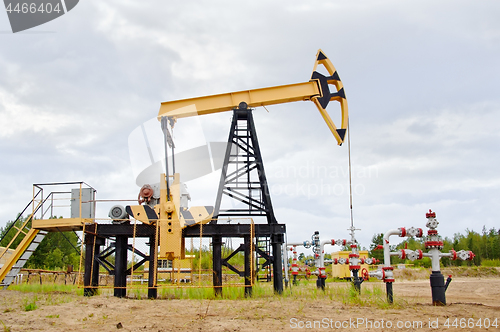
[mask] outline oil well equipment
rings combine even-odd
[[[110,221],[102,222],[103,218],[96,218],[96,190],[83,182],[54,183],[34,185],[33,199],[25,208],[29,215],[21,227],[17,227],[15,238],[22,240],[0,269],[0,280],[3,286],[7,287],[48,232],[67,231],[83,232],[85,248],[84,280],[84,295],[94,295],[99,286],[99,271],[102,267],[114,276],[114,296],[126,297],[127,287],[127,276],[148,261],[148,298],[156,298],[158,294],[157,273],[159,260],[181,260],[186,258],[185,243],[186,238],[210,238],[212,247],[212,280],[215,293],[221,295],[223,287],[222,269],[224,265],[244,279],[245,294],[251,295],[254,273],[254,252],[266,260],[265,265],[272,267],[273,282],[275,293],[283,292],[283,274],[282,249],[286,227],[284,223],[278,223],[273,208],[252,111],[256,107],[300,101],[313,101],[339,145],[343,144],[348,126],[348,109],[343,85],[335,68],[323,51],[319,50],[316,55],[311,79],[306,82],[163,102],[157,115],[164,137],[165,171],[159,177],[159,186],[150,185],[141,187],[138,204],[113,206],[109,212]],[[221,112],[232,112],[233,116],[228,138],[218,190],[214,206],[187,206],[180,173],[176,173],[173,157],[171,171],[168,162],[169,149],[174,153],[175,145],[170,132],[178,119],[195,116],[205,116]],[[49,219],[54,206],[54,198],[62,192],[71,195],[71,218]],[[244,242],[228,257],[222,257],[222,238],[238,238]],[[332,100],[340,104],[341,121],[338,126],[334,123],[326,109]],[[261,217],[267,222],[257,223],[251,222],[235,224],[218,222],[224,218],[250,218]],[[245,257],[243,272],[230,264],[229,260],[238,252],[243,252]],[[245,208],[223,209],[221,204],[223,196],[243,204]],[[150,250],[142,252],[129,243],[129,239],[144,238]],[[127,258],[130,251],[142,258],[129,268]],[[256,238],[258,242],[264,239],[269,243],[269,249],[265,250],[255,245]],[[71,187],[65,191],[47,191],[54,187]],[[0,258],[6,254],[15,240],[0,252]],[[328,74],[322,74],[317,67],[323,67]]]
[[[447,257],[453,260],[472,260],[475,256],[472,251],[461,250],[457,252],[453,249],[446,253],[442,252],[444,243],[436,228],[439,224],[436,218],[436,213],[430,210],[426,215],[427,220],[426,225],[428,229],[426,238],[424,237],[422,229],[413,227],[408,228],[402,227],[387,231],[384,236],[383,243],[380,249],[384,249],[384,265],[377,270],[370,272],[369,275],[375,277],[383,281],[386,285],[387,299],[389,303],[393,303],[393,289],[392,285],[395,280],[393,271],[395,267],[391,266],[390,258],[395,255],[401,259],[408,259],[411,261],[420,260],[424,257],[429,257],[431,260],[431,270],[430,281],[432,296],[432,304],[436,306],[446,305],[446,298],[445,293],[452,279],[450,275],[445,283],[443,274],[441,274],[440,261],[442,257]],[[394,235],[401,237],[413,237],[424,238],[425,249],[429,252],[424,252],[420,250],[401,249],[397,251],[390,251],[389,238]]]

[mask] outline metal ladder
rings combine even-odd
[[[2,242],[7,235],[11,230],[16,233],[5,248],[0,249],[0,258],[5,257],[5,262],[0,268],[0,287],[7,288],[15,279],[17,275],[24,266],[45,236],[48,232],[31,228],[30,221],[34,219],[34,216],[48,198],[44,199],[38,198],[37,197],[42,195],[40,190],[33,198],[31,202],[27,204],[23,211],[19,214],[17,218],[5,232],[0,242]],[[21,221],[22,215],[32,206],[32,213],[24,221],[21,226],[17,223],[20,219]],[[20,243],[14,249],[9,256],[7,256],[8,252],[15,244],[16,239],[21,239]]]
[[[26,235],[22,242],[18,246],[14,252],[4,265],[0,270],[0,276],[5,275],[0,285],[3,289],[7,289],[14,280],[38,246],[43,240],[47,233],[46,231],[35,229],[31,229]]]
[[[268,282],[272,280],[271,276],[271,272],[270,268],[267,269],[265,268],[273,265],[268,261],[267,262],[267,257],[271,257],[270,244],[270,237],[257,237],[256,240],[256,248],[257,276],[258,281],[268,281]],[[266,272],[265,276],[259,276],[258,272],[262,271]],[[266,261],[262,263],[261,259],[265,259]]]

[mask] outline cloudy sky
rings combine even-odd
[[[228,1],[83,1],[62,17],[33,29],[12,34],[6,12],[0,10],[0,227],[16,216],[31,199],[33,183],[84,181],[97,189],[97,199],[133,199],[138,193],[132,160],[139,157],[129,145],[129,138],[134,129],[157,116],[161,101],[308,81],[317,50],[321,48],[336,67],[344,85],[350,112],[354,223],[362,246],[369,246],[373,234],[402,226],[425,227],[425,211],[436,210],[443,237],[468,229],[499,228],[497,205],[500,199],[499,151],[500,95],[500,1],[396,1]],[[289,242],[306,241],[316,229],[325,238],[345,238],[350,225],[347,144],[339,147],[311,101],[255,109],[255,119],[277,220],[287,225]],[[177,143],[196,146],[182,131],[201,133],[206,141],[226,141],[232,114],[225,113],[178,122]],[[193,205],[214,205],[219,173],[187,182]],[[328,109],[334,120],[339,118],[339,106],[334,102]]]

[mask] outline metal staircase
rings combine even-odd
[[[0,241],[1,244],[9,233],[16,232],[5,248],[0,248],[0,259],[4,258],[5,263],[0,268],[0,287],[7,288],[15,279],[17,275],[26,263],[48,232],[36,229],[31,227],[34,216],[40,209],[48,198],[44,199],[37,198],[41,192],[38,192],[31,201],[19,215],[16,219],[5,232],[3,237]],[[22,215],[32,206],[32,213],[19,226],[19,221],[22,221]]]
[[[39,230],[35,229],[31,229],[26,235],[23,240],[16,249],[14,253],[8,260],[0,270],[0,278],[4,278],[0,285],[3,289],[7,289],[10,284],[14,281],[17,275],[24,266],[33,253],[44,238],[47,233],[46,231]],[[22,248],[26,248],[23,252]]]
[[[93,221],[95,209],[95,189],[82,182],[63,182],[57,183],[33,184],[33,198],[10,226],[5,230],[0,242],[0,287],[7,288],[13,281],[42,241],[48,232],[60,232],[80,230],[84,223]],[[69,205],[61,204],[61,200],[70,202],[70,218],[57,218],[51,221],[54,217],[54,210],[61,207],[66,209]],[[46,196],[44,193],[45,187],[50,187],[51,191]],[[27,218],[22,217],[26,213]]]

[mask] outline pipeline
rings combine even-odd
[[[419,249],[416,250],[402,249],[396,252],[390,252],[389,243],[389,237],[393,235],[398,235],[401,237],[423,237],[423,229],[410,227],[407,231],[404,227],[388,231],[384,236],[384,241],[383,245],[384,253],[384,266],[376,271],[370,272],[370,276],[374,276],[386,283],[387,299],[389,303],[393,303],[392,283],[394,282],[393,268],[390,262],[390,256],[397,256],[402,259],[408,259],[411,261],[418,260],[428,256],[431,260],[432,272],[430,276],[430,281],[432,293],[432,301],[433,305],[446,305],[446,300],[445,293],[452,279],[449,275],[445,285],[444,277],[441,273],[440,268],[440,259],[443,257],[448,257],[453,260],[459,259],[464,260],[471,260],[476,256],[470,251],[462,250],[458,252],[452,249],[449,253],[440,252],[443,248],[443,242],[436,229],[439,223],[436,219],[436,214],[430,210],[426,215],[427,220],[426,227],[429,228],[426,236],[425,247],[428,251],[426,253]]]
[[[470,251],[462,250],[458,252],[452,249],[449,253],[442,253],[443,246],[443,242],[436,229],[439,224],[436,218],[436,213],[431,210],[426,214],[427,221],[426,225],[429,229],[425,244],[425,248],[429,250],[428,253],[424,253],[423,256],[431,258],[432,266],[432,272],[430,276],[430,280],[432,293],[432,301],[433,305],[438,306],[446,305],[446,298],[445,293],[451,281],[451,276],[448,277],[446,284],[444,282],[444,277],[441,273],[440,268],[440,261],[441,257],[449,257],[453,260],[459,258],[463,260],[471,260],[476,256]]]
[[[390,256],[406,256],[406,252],[404,250],[401,252],[390,252],[390,243],[389,238],[392,236],[397,235],[400,237],[422,237],[423,233],[422,228],[417,228],[411,227],[407,229],[405,227],[401,227],[397,229],[392,229],[385,233],[383,240],[383,244],[382,248],[378,247],[378,249],[384,249],[384,262],[383,266],[376,271],[369,272],[369,275],[383,281],[386,285],[386,291],[388,303],[393,303],[393,290],[392,283],[395,281],[393,271],[394,268],[391,265]]]
[[[360,275],[361,264],[366,264],[371,265],[379,262],[373,258],[360,258],[357,242],[355,238],[355,231],[354,227],[351,227],[351,240],[341,239],[334,239],[322,241],[320,239],[319,231],[315,231],[310,241],[305,241],[301,243],[287,243],[287,247],[291,247],[290,249],[294,254],[290,270],[294,278],[293,284],[296,284],[296,280],[298,273],[300,270],[297,263],[296,252],[296,246],[303,246],[307,249],[312,248],[314,255],[314,265],[316,266],[317,270],[311,273],[317,276],[317,280],[316,282],[317,288],[324,290],[326,286],[326,282],[327,276],[326,272],[324,255],[325,253],[324,247],[327,245],[337,245],[344,246],[349,245],[351,248],[351,252],[347,258],[343,258],[328,260],[329,263],[336,264],[343,264],[348,265],[352,275],[351,279],[356,290],[360,292],[361,283],[369,278],[368,274]]]
[[[349,245],[351,249],[351,253],[349,255],[347,259],[341,258],[337,260],[335,259],[333,263],[336,264],[344,264],[349,265],[349,269],[352,275],[351,279],[354,288],[359,294],[361,290],[361,284],[369,278],[369,274],[367,275],[360,275],[361,264],[369,264],[367,265],[375,264],[379,261],[373,258],[360,258],[357,242],[355,235],[355,229],[353,225],[350,229],[351,241],[344,240],[346,239],[336,241],[332,240],[332,244],[342,244],[342,246]]]
[[[287,243],[286,245],[287,249],[285,250],[289,250],[292,251],[293,256],[292,257],[292,263],[289,269],[290,272],[291,270],[293,280],[292,281],[293,286],[298,284],[298,279],[299,272],[305,272],[306,274],[306,279],[311,274],[308,268],[307,267],[303,269],[299,267],[298,262],[299,262],[297,254],[297,250],[296,247],[299,246],[303,246],[307,248],[311,247],[310,246],[310,242],[309,241],[305,241],[301,243]],[[289,249],[287,248],[290,247]]]
[[[335,240],[324,241],[320,241],[319,231],[315,231],[312,236],[310,241],[305,241],[301,243],[287,243],[287,247],[293,247],[289,250],[293,251],[296,246],[302,246],[307,249],[312,248],[314,256],[315,265],[317,270],[313,272],[306,271],[307,274],[313,274],[317,276],[316,286],[324,291],[326,284],[326,279],[327,277],[325,269],[324,252],[324,246],[328,244],[335,245]],[[292,265],[291,269],[294,280],[293,284],[296,284],[296,282],[299,270],[296,257],[296,250],[294,256],[292,260]]]

